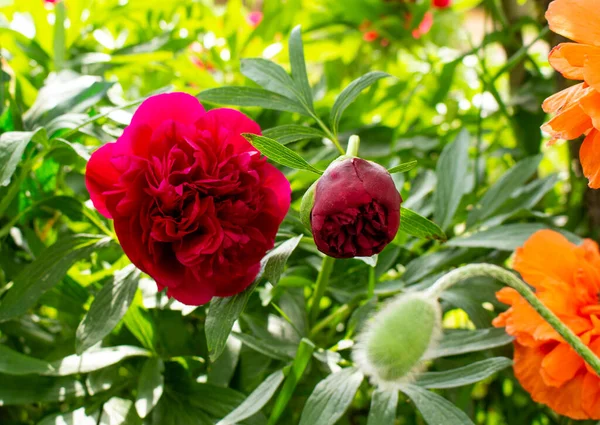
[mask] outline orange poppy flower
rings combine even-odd
[[[514,372],[524,389],[528,391],[536,402],[545,404],[558,413],[576,419],[600,419],[600,379],[582,359],[536,311],[513,288],[504,288],[497,293],[498,300],[511,306],[507,311],[499,315],[493,323],[495,327],[506,327],[506,332],[515,337]],[[516,251],[513,267],[535,289],[537,297],[551,310],[596,353],[600,354],[600,254],[597,244],[588,238],[579,246],[572,243],[559,233],[543,229],[533,235]]]
[[[551,134],[553,141],[557,139],[574,139],[582,135],[587,135],[580,151],[580,158],[584,174],[588,178],[590,188],[600,188],[600,8],[597,0],[554,0],[550,5],[546,14],[551,30],[576,42],[559,44],[550,52],[549,59],[550,64],[567,79],[583,81],[548,98],[543,104],[544,111],[556,115],[541,128]]]

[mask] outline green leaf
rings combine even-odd
[[[261,275],[254,280],[256,281],[242,292],[231,297],[213,297],[210,304],[205,324],[205,332],[210,359],[214,362],[220,356],[224,349],[234,323],[237,320],[244,309],[250,296],[256,287]]]
[[[359,387],[363,380],[363,375],[361,371],[353,367],[349,367],[341,370],[330,375],[317,385],[308,399],[302,413],[299,425],[334,425],[342,416],[350,405]]]
[[[428,360],[438,358],[474,352],[481,351],[502,346],[509,344],[513,341],[513,337],[507,334],[504,329],[489,328],[480,330],[458,330],[446,333],[438,345],[427,353],[424,357],[424,360]]]
[[[291,124],[276,127],[263,131],[263,135],[284,145],[298,141],[308,139],[323,138],[327,137],[321,130],[301,125]]]
[[[283,370],[278,370],[270,375],[250,394],[246,400],[224,418],[216,424],[219,425],[234,425],[250,417],[261,410],[271,399],[283,381],[285,377]]]
[[[31,405],[37,403],[50,402],[61,402],[73,398],[82,397],[86,395],[86,390],[76,377],[64,377],[60,378],[30,375],[31,376],[13,376],[0,374],[0,405]]]
[[[394,425],[396,417],[396,412],[398,400],[398,391],[385,391],[378,389],[373,392],[371,406],[369,412],[367,425]]]
[[[332,108],[330,115],[330,120],[333,132],[337,134],[338,129],[342,114],[349,105],[359,96],[362,91],[373,84],[377,81],[390,75],[384,72],[378,71],[372,71],[351,82],[342,92],[337,98]]]
[[[301,95],[295,89],[293,80],[281,66],[269,60],[261,58],[254,58],[250,59],[241,59],[241,71],[243,75],[255,82],[266,90],[277,93],[293,100],[297,100]]]
[[[145,362],[139,377],[135,407],[140,418],[146,418],[159,401],[163,394],[164,386],[164,379],[163,375],[164,369],[164,362],[158,357],[151,357]]]
[[[87,373],[107,367],[120,362],[125,359],[132,357],[147,357],[153,354],[149,351],[140,347],[130,346],[117,346],[115,347],[101,348],[88,351],[80,355],[72,355],[51,363],[54,370],[46,373],[46,375],[53,376],[65,376],[80,373]]]
[[[188,401],[191,405],[204,411],[214,417],[220,418],[226,416],[244,402],[246,398],[244,394],[229,388],[224,388],[218,387],[208,384],[198,383],[193,386],[192,391],[186,394]],[[241,423],[251,425],[264,423],[264,414],[258,413]]]
[[[285,409],[292,397],[296,387],[303,375],[315,349],[315,345],[307,339],[303,338],[301,341],[297,350],[295,358],[287,374],[287,377],[283,386],[274,404],[269,420],[268,425],[272,425],[276,424],[279,418]]]
[[[466,365],[455,369],[439,372],[426,372],[418,375],[415,384],[425,388],[434,389],[442,389],[459,387],[479,382],[512,365],[512,360],[504,357],[495,357]]]
[[[22,158],[24,152],[28,144],[33,140],[37,138],[45,138],[45,129],[40,129],[35,132],[6,132],[0,136],[0,186],[8,186],[15,171]]]
[[[23,116],[26,128],[33,128],[47,124],[59,116],[70,113],[84,112],[103,98],[113,83],[104,81],[99,77],[88,75],[80,75],[68,69],[50,77],[43,88],[39,91],[37,99],[29,110]]]
[[[419,238],[440,240],[445,241],[447,238],[445,234],[439,226],[426,218],[407,208],[401,207],[401,217],[399,229],[408,234]]]
[[[143,302],[140,295],[139,297],[134,297],[134,301],[130,306],[123,318],[123,320],[127,328],[143,346],[150,350],[155,351],[157,335],[155,329],[156,327],[153,318],[148,311],[143,306]]]
[[[264,266],[264,276],[273,286],[277,285],[289,258],[297,247],[304,235],[300,235],[287,240],[279,245],[267,254],[263,260]]]
[[[463,411],[459,409],[450,402],[442,397],[432,392],[415,385],[409,384],[402,384],[400,390],[408,396],[413,402],[422,415],[428,425],[475,425]]]
[[[139,279],[140,273],[132,264],[124,269],[116,272],[113,279],[105,285],[97,295],[92,303],[88,312],[83,319],[78,328],[76,334],[76,353],[81,354],[108,335],[125,315],[135,295]]]
[[[272,344],[271,341],[265,341],[261,339],[248,334],[240,333],[235,331],[230,334],[239,340],[245,345],[250,348],[267,356],[276,360],[286,361],[290,360],[291,357],[288,352],[281,348]]]
[[[415,160],[404,163],[403,163],[388,170],[390,174],[407,172],[413,169],[417,166],[417,162],[418,161]]]
[[[296,113],[308,115],[304,107],[299,103],[279,94],[262,89],[247,87],[222,87],[205,90],[197,95],[199,100],[223,105],[232,105],[246,107],[259,107],[263,108]]]
[[[318,170],[312,166],[298,154],[274,140],[265,137],[247,133],[243,133],[242,136],[246,138],[249,142],[265,156],[269,159],[275,162],[293,169],[307,170],[320,175],[324,173]]]
[[[541,154],[524,159],[519,162],[508,171],[488,190],[480,201],[470,213],[467,219],[467,227],[470,227],[479,221],[483,220],[491,216],[510,198],[511,194],[524,185],[527,180],[536,172],[543,157]]]
[[[437,181],[437,188],[434,193],[434,221],[439,224],[442,229],[446,230],[450,225],[463,196],[466,184],[468,164],[468,151],[470,135],[466,130],[462,130],[453,142],[445,146],[441,154],[436,167]]]
[[[306,69],[303,44],[302,40],[301,27],[299,26],[294,27],[289,38],[289,54],[292,73],[292,78],[297,88],[301,94],[302,102],[305,105],[308,112],[312,112],[313,110],[312,90],[310,86]]]
[[[85,407],[70,412],[51,415],[43,419],[38,425],[135,425],[140,420],[134,417],[130,414],[132,402],[129,400],[113,397],[102,405],[102,414],[100,417],[100,412],[96,411],[92,413],[87,413]]]
[[[495,227],[463,237],[454,238],[448,241],[447,245],[461,247],[473,247],[488,248],[509,251],[513,251],[524,244],[531,235],[540,230],[548,229],[548,226],[541,223],[514,223]],[[581,238],[567,231],[560,229],[555,229],[564,234],[569,240],[575,243],[581,243]]]
[[[14,280],[13,285],[0,304],[0,322],[7,320],[25,313],[30,308],[34,306],[42,294],[57,284],[77,261],[88,257],[92,253],[106,246],[111,242],[111,238],[94,235],[77,235],[59,239],[54,245],[45,249],[34,262],[24,268]]]
[[[19,353],[4,345],[0,345],[0,373],[11,375],[43,374],[53,371],[53,367],[45,361]]]

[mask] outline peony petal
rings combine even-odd
[[[597,91],[600,91],[600,49],[595,49],[595,50],[587,54],[585,58],[584,69],[584,78],[587,84]],[[600,26],[600,23],[597,24]],[[596,128],[600,129],[600,127]]]
[[[600,188],[600,130],[593,129],[586,137],[580,149],[580,159],[584,175],[588,178],[589,184],[590,187],[596,189]]]
[[[547,386],[560,387],[573,378],[584,366],[584,362],[580,356],[566,343],[562,343],[545,356],[542,362],[541,375]]]
[[[593,46],[583,44],[571,43],[561,43],[552,49],[548,58],[551,65],[554,69],[562,74],[565,78],[577,80],[583,80],[584,76],[583,69],[585,59],[585,55],[593,49],[598,49]]]
[[[196,97],[185,93],[179,92],[171,93],[161,94],[150,97],[141,104],[134,114],[131,122],[131,126],[149,126],[153,131],[165,121],[172,120],[184,124],[192,125],[206,112]]]
[[[254,281],[260,270],[260,262],[253,265],[242,274],[237,276],[229,276],[225,273],[220,273],[219,276],[220,281],[215,284],[216,288],[215,296],[224,297],[232,296],[241,292],[249,286]]]
[[[552,31],[558,34],[575,41],[596,46],[600,46],[600,7],[598,7],[598,0],[554,0],[549,6],[546,16]]]
[[[582,392],[582,405],[585,412],[589,418],[600,419],[600,378],[589,372],[584,378]]]
[[[266,190],[272,191],[276,204],[276,210],[269,209],[270,212],[274,213],[277,220],[279,222],[283,221],[289,209],[291,201],[291,187],[289,182],[285,176],[276,167],[266,162],[260,171],[262,183]]]
[[[119,180],[120,174],[114,167],[111,162],[113,149],[116,143],[108,143],[101,147],[92,154],[87,164],[85,176],[86,182],[86,186],[93,204],[98,211],[107,218],[112,218],[111,214],[107,208],[106,203],[106,192],[114,190]]]
[[[210,130],[214,137],[222,143],[227,142],[234,147],[234,153],[257,151],[246,139],[241,136],[242,133],[262,134],[260,127],[257,123],[244,114],[236,110],[224,108],[210,110],[204,115],[198,124],[198,128]]]
[[[174,298],[181,303],[188,305],[196,306],[205,304],[209,302],[215,294],[213,284],[198,280],[191,272],[188,272],[180,285],[176,287],[169,287],[167,290],[167,295]]]

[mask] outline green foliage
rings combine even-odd
[[[472,279],[442,295],[444,333],[436,347],[425,354],[427,370],[395,393],[376,389],[355,366],[349,351],[372,314],[394,295],[428,288],[439,275],[468,262],[503,263],[535,230],[556,228],[574,242],[599,231],[581,205],[591,199],[566,144],[542,149],[540,101],[557,90],[543,51],[547,32],[537,2],[457,0],[449,10],[435,10],[433,30],[418,40],[411,35],[429,9],[429,1],[401,2],[374,0],[157,1],[67,0],[51,7],[40,0],[0,1],[2,57],[0,79],[0,421],[1,425],[244,424],[350,425],[559,424],[564,420],[531,400],[509,371],[511,338],[490,323],[504,307],[494,299],[499,286],[494,280]],[[208,110],[220,104],[238,107],[261,125],[262,135],[245,135],[252,144],[285,173],[292,186],[292,207],[278,233],[275,246],[262,261],[261,273],[245,291],[230,298],[215,298],[206,306],[190,307],[171,300],[125,258],[110,223],[93,209],[84,181],[86,163],[95,149],[120,137],[136,106],[150,95],[175,90],[195,94]],[[330,163],[344,152],[351,135],[361,136],[359,155],[388,168],[403,199],[400,230],[392,243],[375,258],[331,261],[325,267],[308,231],[303,197]],[[260,8],[265,16],[256,28],[247,21],[250,10]],[[363,24],[380,34],[374,42],[365,41]],[[467,33],[473,27],[489,29],[489,33]],[[525,3],[513,17],[516,3]],[[325,282],[319,297],[317,282]]]

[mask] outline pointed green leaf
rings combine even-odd
[[[269,60],[261,58],[254,58],[250,59],[241,59],[241,73],[268,91],[274,92],[296,101],[300,95],[295,89],[294,82],[288,73],[279,65]]]
[[[351,403],[364,377],[361,371],[353,367],[349,367],[341,370],[330,375],[319,383],[315,388],[306,403],[302,413],[299,425],[334,425],[343,415]]]
[[[40,129],[35,132],[6,132],[0,136],[0,186],[7,186],[10,182],[12,176],[21,160],[27,146],[31,141],[37,138],[45,139],[46,137],[44,129]]]
[[[415,160],[404,163],[403,163],[388,170],[390,174],[407,172],[411,170],[417,166],[417,162],[418,161]]]
[[[340,120],[345,109],[359,96],[362,91],[373,84],[377,81],[390,75],[384,72],[378,71],[374,71],[368,73],[353,81],[347,86],[337,98],[332,108],[330,115],[330,120],[333,132],[337,134]]]
[[[438,161],[436,170],[437,178],[437,187],[434,193],[434,219],[444,231],[450,226],[465,191],[468,166],[468,151],[470,135],[466,130],[462,130],[453,142],[445,146]]]
[[[307,74],[302,37],[300,26],[296,26],[292,31],[289,40],[289,54],[292,73],[292,78],[297,88],[301,94],[303,102],[309,112],[313,111],[312,89],[311,89]]]
[[[88,351],[80,355],[72,355],[51,363],[53,370],[45,374],[53,376],[65,376],[80,373],[87,373],[107,367],[120,362],[125,359],[132,357],[149,357],[151,352],[142,348],[133,346],[117,346],[115,347],[101,348]]]
[[[467,219],[467,226],[469,227],[478,222],[491,216],[510,198],[511,194],[524,185],[527,180],[536,172],[543,157],[541,154],[522,160],[505,173],[485,194],[470,213]]]
[[[385,391],[378,389],[373,392],[371,406],[369,412],[367,425],[394,425],[396,417],[396,412],[398,400],[398,391]]]
[[[263,131],[264,136],[277,141],[284,145],[302,140],[319,138],[323,138],[327,137],[321,130],[301,125],[291,124],[276,127]]]
[[[454,388],[471,384],[476,383],[491,376],[497,372],[511,366],[513,360],[503,357],[495,357],[466,365],[458,368],[440,372],[426,372],[418,375],[415,384],[425,388],[434,389]]]
[[[282,370],[278,370],[267,377],[238,407],[216,424],[219,425],[235,425],[257,413],[270,401],[285,378],[284,372]]]
[[[297,247],[304,235],[300,235],[285,241],[279,245],[265,256],[264,277],[273,285],[277,285],[285,267],[286,262]]]
[[[76,377],[65,377],[59,378],[33,375],[17,376],[4,375],[0,374],[0,405],[4,406],[11,405],[31,405],[36,403],[49,402],[61,402],[73,398],[82,397],[86,395],[86,390]]]
[[[163,375],[164,369],[164,362],[158,357],[151,357],[145,362],[139,377],[137,396],[135,403],[136,410],[140,418],[146,418],[148,415],[158,403],[163,394],[164,386],[164,379]]]
[[[255,107],[284,111],[308,115],[304,107],[298,102],[276,93],[262,89],[247,87],[235,87],[222,87],[205,90],[197,95],[199,100],[223,105],[229,105]]]
[[[475,425],[463,411],[459,409],[446,399],[432,392],[415,385],[409,384],[403,384],[399,389],[409,397],[423,416],[428,425]]]
[[[48,362],[32,357],[23,354],[19,352],[15,351],[4,345],[0,345],[0,373],[11,375],[43,374],[53,371],[53,367]]]
[[[282,165],[295,169],[307,170],[319,174],[323,174],[323,172],[318,170],[312,166],[298,154],[274,140],[265,137],[247,133],[243,133],[242,136],[246,138],[249,142],[265,156],[271,160]]]
[[[13,285],[0,304],[0,322],[7,320],[25,313],[30,308],[34,306],[42,294],[57,284],[77,261],[89,257],[90,254],[107,245],[111,242],[110,238],[94,235],[77,235],[59,239],[54,245],[45,249],[34,262],[24,268],[14,280]]]
[[[441,240],[443,241],[447,239],[446,235],[439,226],[426,218],[407,208],[401,207],[401,214],[400,227],[399,229],[408,234],[420,238]]]
[[[83,319],[78,328],[76,334],[76,350],[79,355],[97,343],[110,333],[123,317],[126,313],[133,299],[136,292],[140,273],[132,264],[124,269],[115,273],[114,277],[110,282],[106,283],[102,289],[97,295],[92,303],[88,312]]]
[[[513,341],[513,337],[507,334],[504,329],[496,328],[473,330],[458,330],[447,332],[436,347],[426,353],[423,360],[428,360],[438,358],[468,353],[481,351],[509,344]]]

